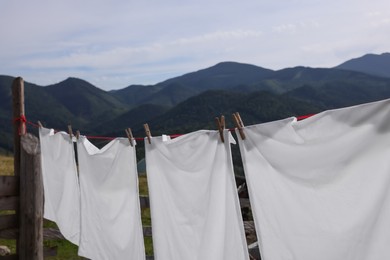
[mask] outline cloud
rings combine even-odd
[[[74,0],[60,1],[38,0],[34,1],[12,0],[2,0],[0,4],[0,33],[2,37],[2,47],[0,51],[0,74],[21,75],[38,84],[50,84],[64,79],[69,76],[81,77],[105,89],[120,88],[135,83],[149,84],[213,65],[219,62],[228,60],[249,63],[272,69],[279,69],[296,65],[313,66],[334,66],[348,59],[363,55],[369,52],[388,52],[390,44],[390,26],[388,6],[388,0],[362,0],[357,2],[352,0],[339,1],[331,0],[325,2],[317,0],[265,1],[252,0],[244,1],[221,0],[211,1],[201,0],[192,2],[173,0],[162,1],[94,0],[78,1]]]
[[[293,34],[298,32],[307,31],[313,29],[317,29],[320,27],[319,22],[315,21],[311,20],[313,21],[301,21],[294,23],[280,24],[272,27],[272,31],[278,33],[284,33]]]
[[[170,44],[175,45],[184,45],[200,43],[215,41],[223,41],[227,40],[227,41],[235,39],[246,39],[260,37],[264,34],[260,31],[248,30],[235,30],[233,31],[218,31],[206,34],[191,37],[187,38],[181,38],[177,40],[171,42]]]
[[[40,58],[34,56],[30,58],[27,56],[23,66],[30,69],[37,67],[43,69],[59,69],[77,67],[82,68],[88,68],[95,70],[106,68],[117,69],[129,63],[130,60],[132,64],[143,64],[160,63],[165,60],[172,60],[172,57],[186,57],[192,55],[196,60],[196,56],[203,56],[205,52],[209,53],[213,51],[219,53],[234,50],[236,45],[241,43],[244,47],[246,42],[252,41],[262,36],[261,31],[241,30],[233,31],[221,31],[185,38],[180,38],[165,42],[158,42],[148,45],[140,47],[118,47],[105,50],[101,50],[79,49],[79,44],[68,44],[70,48],[75,47],[71,53],[58,54],[46,56],[42,54]],[[192,49],[191,53],[187,52]]]

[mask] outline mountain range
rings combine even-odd
[[[81,79],[69,78],[59,83],[47,86],[40,86],[25,81],[25,103],[27,119],[32,122],[39,120],[46,126],[58,129],[66,129],[66,125],[71,123],[74,129],[80,129],[81,133],[112,136],[124,136],[124,128],[131,127],[135,136],[144,136],[142,124],[148,122],[153,135],[183,133],[204,128],[215,129],[214,117],[221,115],[227,116],[228,127],[233,127],[230,118],[232,113],[238,111],[246,125],[281,119],[286,117],[317,113],[324,110],[342,107],[390,98],[390,52],[379,55],[369,54],[343,63],[333,68],[313,68],[301,66],[279,70],[272,70],[248,64],[233,62],[223,62],[211,67],[166,80],[154,85],[131,85],[120,90],[104,91]],[[12,150],[12,106],[11,85],[15,77],[0,75],[0,146],[3,151]]]

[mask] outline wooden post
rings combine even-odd
[[[38,138],[29,133],[21,137],[20,176],[20,199],[19,244],[19,260],[43,260],[43,185],[41,169],[41,152]]]
[[[12,86],[13,106],[13,120],[25,116],[24,99],[24,83],[23,78],[19,77],[13,80]],[[20,142],[21,130],[25,131],[25,127],[24,123],[20,121],[13,121],[14,135],[14,175],[19,177],[20,173]],[[16,242],[16,255],[19,251],[19,242],[17,237]],[[19,220],[19,209],[14,212]]]
[[[25,133],[25,124],[20,120],[15,120],[25,116],[24,99],[24,82],[22,78],[18,76],[13,82],[12,87],[13,103],[14,137],[14,172],[15,176],[19,176],[20,170],[20,136]]]
[[[30,134],[26,135],[25,113],[24,100],[24,82],[22,78],[18,76],[13,82],[12,88],[13,100],[14,139],[14,172],[15,176],[19,176],[19,192],[20,190],[19,206],[16,213],[19,217],[19,235],[17,241],[17,252],[20,260],[43,260],[43,187],[41,171],[40,148],[38,139]]]

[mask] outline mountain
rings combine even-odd
[[[320,107],[324,110],[327,109],[332,109],[360,104],[390,98],[390,81],[384,82],[370,82],[366,81],[359,85],[354,82],[330,82],[319,88],[315,88],[309,85],[305,85],[284,94],[285,96],[310,103]]]
[[[117,90],[113,90],[109,92],[111,95],[115,97],[123,103],[127,104],[128,106],[133,107],[138,105],[145,102],[143,102],[143,101],[148,98],[162,89],[161,87],[153,86],[135,85],[131,85],[127,87],[122,89]]]
[[[13,77],[0,75],[0,118],[9,114],[12,101],[12,93],[11,86],[14,79]]]
[[[133,85],[120,90],[110,91],[113,95],[123,102],[131,106],[143,104],[153,104],[174,106],[190,97],[194,96],[208,90],[217,89],[227,89],[239,86],[245,86],[249,84],[254,84],[273,72],[272,70],[266,69],[252,65],[233,62],[223,62],[211,67],[194,72],[188,73],[178,77],[172,78],[152,86]]]
[[[169,84],[164,86],[159,85],[151,86],[133,85],[123,89],[109,92],[109,93],[128,106],[132,108],[144,104],[152,104],[172,107],[192,96],[199,94],[199,91],[193,89],[189,87],[178,82],[173,82]]]
[[[29,121],[35,123],[39,120],[46,126],[58,129],[65,129],[67,124],[71,123],[74,129],[87,129],[89,132],[94,126],[116,117],[128,110],[128,106],[114,97],[107,92],[97,88],[88,82],[74,78],[70,78],[59,83],[44,87],[33,84],[28,82],[24,82],[25,90],[25,106],[26,116]],[[14,77],[0,76],[0,146],[7,150],[11,150],[13,145],[12,138],[12,97],[11,88]]]
[[[252,65],[233,62],[223,62],[209,68],[204,69],[167,80],[156,85],[164,87],[173,83],[174,82],[179,83],[195,90],[199,93],[206,90],[219,89],[226,89],[238,86],[239,85],[246,85],[258,82],[274,71],[267,69]]]
[[[44,88],[28,82],[24,82],[25,90],[25,106],[26,116],[30,122],[36,122],[40,119],[43,123],[55,128],[64,127],[70,122],[79,123],[78,117],[74,115],[63,105],[56,100],[56,99],[46,92]],[[11,149],[13,144],[12,137],[13,130],[12,121],[12,92],[11,88],[14,78],[7,76],[0,76],[0,123],[0,147],[7,149]]]
[[[285,117],[294,116],[320,112],[321,108],[313,104],[288,97],[261,91],[247,94],[243,93],[239,93],[223,90],[210,90],[188,99],[165,113],[149,121],[152,133],[156,135],[170,133],[184,133],[200,129],[216,129],[214,117],[223,115],[227,118],[226,121],[228,128],[234,127],[231,118],[232,113],[239,111],[245,124],[252,124],[270,121],[284,118]]]
[[[325,85],[330,84],[363,86],[364,85],[380,85],[387,84],[388,79],[353,71],[337,69],[301,67],[301,66],[274,71],[251,65],[232,62],[223,62],[209,68],[190,73],[164,81],[153,86],[144,86],[140,85],[130,86],[124,89],[109,92],[114,96],[131,107],[135,107],[142,104],[153,104],[173,107],[189,98],[208,90],[227,90],[242,93],[248,93],[260,91],[267,91],[277,94],[282,94],[292,90],[308,85],[315,88],[321,88]]]
[[[83,80],[75,78],[69,78],[61,82],[45,87],[44,91],[48,93],[64,106],[74,115],[80,120],[86,122],[90,122],[100,118],[101,121],[103,115],[112,117],[120,114],[124,112],[128,109],[128,106],[107,92],[102,90]]]
[[[290,68],[279,70],[274,72],[255,84],[240,86],[232,89],[242,92],[250,92],[263,90],[278,94],[282,94],[301,87],[309,85],[314,88],[322,88],[329,84],[342,86],[345,85],[352,85],[357,87],[368,88],[372,85],[388,85],[390,81],[388,78],[379,77],[358,72],[345,70],[322,68],[312,68],[299,66],[299,67]]]
[[[172,107],[187,99],[200,93],[200,92],[197,91],[191,88],[187,85],[184,85],[179,82],[174,82],[166,86],[158,92],[140,101],[140,103],[150,104],[154,104],[168,106]]]
[[[40,119],[47,127],[58,129],[66,129],[66,125],[71,123],[74,129],[80,129],[83,134],[118,136],[124,136],[124,128],[131,127],[135,136],[144,136],[143,123],[149,123],[153,136],[165,133],[184,133],[204,128],[215,129],[214,116],[226,115],[228,127],[232,127],[231,113],[239,111],[246,125],[275,120],[290,116],[315,113],[325,110],[390,98],[390,78],[339,68],[312,68],[299,66],[275,71],[252,65],[232,62],[223,62],[211,67],[170,79],[151,86],[134,85],[118,90],[104,91],[81,79],[71,78],[49,86],[41,86],[25,81],[25,99],[26,115],[29,121],[35,122]],[[12,146],[12,133],[11,88],[13,77],[0,75],[0,147],[9,151]]]
[[[335,68],[340,69],[355,71],[361,72],[377,76],[386,77],[390,78],[390,53],[384,53],[379,55],[375,54],[367,54],[361,57],[349,60],[335,67]]]
[[[104,135],[112,136],[123,135],[125,130],[123,129],[136,127],[140,128],[143,124],[148,122],[158,117],[168,111],[170,107],[151,104],[145,104],[134,108],[120,115],[93,128],[91,132],[94,133],[104,133]]]
[[[11,109],[12,97],[12,92],[10,87],[14,78],[9,76],[0,76],[0,152],[3,152],[11,150],[13,146],[13,142],[12,113]]]

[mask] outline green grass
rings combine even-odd
[[[57,256],[48,257],[44,259],[51,260],[74,260],[85,259],[77,255],[78,247],[74,245],[66,240],[48,240],[44,242],[44,246],[49,248],[53,247],[57,247]],[[0,155],[0,175],[13,175],[13,157],[6,156]],[[147,180],[145,176],[139,176],[139,190],[141,195],[148,195]],[[142,214],[142,221],[143,225],[147,226],[151,226],[150,209],[142,209],[141,216]],[[0,239],[0,245],[4,245],[10,248],[13,255],[16,251],[16,241],[14,240]],[[153,255],[152,237],[144,237],[145,245],[146,255]],[[43,224],[45,228],[57,228],[56,224],[45,219]],[[15,213],[10,211],[0,211],[0,215],[5,214],[10,214]]]
[[[139,179],[139,191],[140,195],[148,195],[148,191],[147,180],[146,176],[140,176]],[[143,226],[151,226],[150,208],[145,208],[141,210],[141,212],[142,222]],[[146,255],[153,255],[153,247],[152,238],[150,237],[144,237],[144,239]]]
[[[47,257],[44,258],[47,260],[68,260],[72,259],[73,260],[86,259],[81,257],[77,256],[78,246],[74,245],[71,243],[65,240],[52,240],[50,241],[44,241],[44,247],[48,247],[48,248],[52,247],[56,247],[57,249],[57,256]]]
[[[0,155],[0,175],[13,175],[14,173],[14,167],[13,163],[14,163],[13,157],[6,156],[2,155]]]
[[[14,168],[13,161],[14,163],[13,157],[8,156],[0,155],[0,175],[13,175],[14,173]],[[11,254],[15,254],[16,250],[16,241],[14,240],[0,239],[0,245],[4,245],[8,247],[11,251]],[[14,214],[16,212],[12,211],[0,211],[0,215]]]
[[[60,239],[62,240],[45,240],[44,243],[44,247],[50,248],[52,247],[56,247],[57,249],[57,256],[47,257],[44,259],[51,260],[65,260],[65,259],[69,260],[84,259],[84,258],[78,256],[77,251],[78,253],[78,246],[75,245],[68,241],[64,239]],[[45,219],[43,224],[44,228],[58,228],[56,224],[53,222]]]

